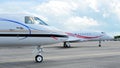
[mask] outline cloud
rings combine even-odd
[[[77,17],[72,17],[70,18],[63,24],[65,29],[69,31],[77,31],[89,29],[91,27],[99,26],[100,24],[95,20],[91,18],[85,16],[83,17],[79,17],[75,16]]]
[[[111,10],[109,11],[111,11],[119,17],[120,20],[120,1],[119,0],[115,0],[111,2],[110,5]]]
[[[98,4],[99,4],[98,0],[86,0],[86,1],[88,5],[88,7],[89,7],[95,11],[95,12],[99,12],[100,11],[99,8]]]
[[[40,14],[50,15],[50,14],[54,16],[60,16],[71,15],[75,12],[73,11],[80,11],[81,14],[81,11],[84,11],[82,10],[87,11],[89,9],[93,10],[95,12],[99,12],[100,11],[99,8],[99,4],[98,6],[99,2],[96,0],[91,0],[93,1],[89,0],[83,0],[85,1],[79,0],[50,0],[47,2],[45,2],[39,5],[34,7],[34,10],[37,12],[42,13]]]
[[[56,16],[69,15],[71,13],[73,13],[71,12],[77,8],[76,4],[72,3],[70,3],[62,1],[56,1],[58,0],[54,1],[56,0],[52,0],[50,1],[45,3],[41,3],[43,4],[37,6],[36,8],[35,6],[35,10],[38,11],[42,12],[44,14],[48,14],[49,15],[50,14]]]
[[[0,13],[14,13],[21,12],[25,12],[29,10],[28,8],[31,7],[28,5],[32,4],[30,2],[26,2],[22,1],[24,2],[20,1],[7,1],[0,4],[0,6],[1,10],[0,8]]]
[[[102,14],[104,18],[107,18],[111,15],[105,11],[103,11],[103,14]]]
[[[77,15],[78,15],[78,14],[73,11],[79,11],[80,15],[82,13],[80,12],[84,10],[84,12],[90,12],[86,10],[88,10],[88,8],[89,8],[95,12],[99,12],[98,5],[97,6],[97,1],[96,0],[90,1],[92,0],[83,0],[85,1],[79,0],[74,0],[76,1],[70,0],[50,0],[47,2],[45,2],[39,5],[34,7],[33,10],[34,10],[39,14],[45,16],[49,18],[49,20],[50,20],[54,21],[52,23],[64,24],[66,20],[73,19],[74,14]],[[86,18],[82,18],[80,20],[84,19]],[[81,16],[77,16],[79,17]],[[57,27],[59,27],[58,25]],[[91,19],[92,21],[92,18]]]
[[[116,15],[120,19],[120,0],[112,0],[110,1],[110,0],[105,0],[103,1],[103,0],[94,0],[94,3],[92,5],[93,5],[93,10],[95,8],[96,10],[99,10],[100,13],[102,13],[102,14],[104,18],[110,17],[110,16]],[[97,4],[97,5],[96,4]],[[96,6],[95,5],[96,5]],[[92,7],[91,7],[92,8]]]

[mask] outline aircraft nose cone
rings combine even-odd
[[[110,41],[111,40],[114,40],[114,37],[113,36],[109,36]]]

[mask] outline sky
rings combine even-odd
[[[72,32],[105,32],[112,36],[113,35],[120,35],[120,0],[0,0],[0,14],[7,13],[22,13],[26,12],[39,15],[41,18],[43,20],[48,24],[55,27],[65,31]]]

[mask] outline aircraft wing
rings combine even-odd
[[[88,41],[85,39],[73,37],[70,37],[65,41],[68,42],[79,42]]]

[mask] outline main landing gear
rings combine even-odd
[[[64,42],[63,47],[66,48],[70,48],[71,46],[69,42]]]
[[[37,46],[36,49],[37,56],[36,54],[35,59],[35,60],[37,63],[41,63],[43,60],[43,56],[41,54],[42,50],[41,46]]]
[[[101,47],[101,41],[99,39],[99,47]]]

